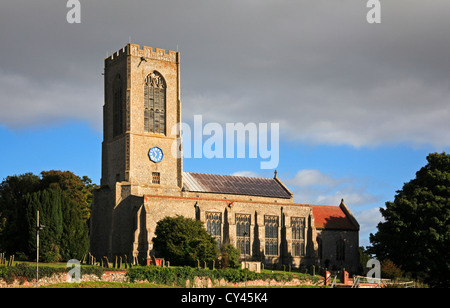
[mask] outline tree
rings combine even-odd
[[[90,208],[92,201],[93,191],[96,187],[88,177],[84,176],[81,178],[69,171],[49,170],[51,171],[42,171],[41,174],[42,178],[41,183],[43,189],[48,188],[59,188],[67,193],[70,198],[76,202],[79,206],[85,220],[89,219],[90,213]]]
[[[218,254],[217,242],[205,229],[202,222],[190,218],[186,218],[182,216],[166,217],[158,222],[155,231],[156,237],[153,238],[154,248],[160,255],[169,260],[171,264],[180,265],[193,265],[198,260],[201,262],[215,260]]]
[[[84,217],[84,213],[80,208],[79,204],[65,194],[63,196],[62,210],[63,222],[63,231],[60,242],[61,254],[62,259],[65,260],[76,259],[81,260],[85,254],[89,253],[89,233],[87,221]]]
[[[31,194],[27,194],[26,198],[27,208],[27,222],[29,233],[28,242],[29,244],[29,248],[28,252],[36,256],[36,240],[37,210],[39,210],[40,224],[45,226],[40,232],[40,253],[43,262],[55,262],[61,260],[60,249],[60,243],[63,231],[62,203],[63,195],[62,191],[58,189],[50,189],[46,190],[40,190]]]
[[[41,233],[43,253],[49,255],[42,257],[48,260],[82,258],[89,250],[88,225],[92,195],[92,191],[96,187],[89,178],[85,176],[81,178],[69,171],[50,170],[41,172],[41,177],[29,173],[7,177],[0,185],[0,251],[10,254],[19,254],[34,260],[36,252],[36,209],[40,210],[41,221],[46,227]]]
[[[222,259],[222,264],[223,268],[239,268],[240,266],[239,257],[240,259],[240,251],[232,245],[230,244],[225,244],[227,245],[222,245],[220,251]]]
[[[2,223],[3,225],[0,231],[0,251],[10,254],[28,251],[28,243],[27,238],[29,233],[28,226],[26,222],[26,206],[25,197],[28,193],[32,193],[38,190],[40,186],[40,178],[32,173],[24,173],[26,174],[9,176],[0,183],[0,215],[2,218]]]
[[[62,207],[63,221],[63,232],[60,244],[61,256],[63,260],[76,259],[81,259],[89,250],[88,220],[90,216],[90,212],[92,201],[93,191],[96,187],[88,176],[84,176],[81,178],[69,171],[50,170],[41,172],[42,179],[41,184],[43,188],[55,188],[64,191]]]
[[[446,287],[450,286],[450,261],[448,255],[450,243],[450,155],[434,153],[427,157],[428,164],[419,170],[416,174],[416,178],[405,184],[395,197],[394,202],[386,202],[386,209],[379,209],[385,221],[378,224],[378,230],[375,235],[371,234],[370,239],[372,246],[369,250],[381,260],[390,260],[404,271],[409,272],[417,277],[422,278],[432,286]]]

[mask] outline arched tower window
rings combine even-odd
[[[146,132],[160,134],[166,134],[166,84],[164,78],[157,72],[155,71],[147,76],[144,87],[144,131]]]
[[[117,75],[114,81],[113,86],[113,137],[120,135],[124,132],[124,109],[123,96],[122,83],[121,76]]]

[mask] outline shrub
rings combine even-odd
[[[15,279],[21,282],[28,281],[36,279],[36,267],[30,266],[26,263],[19,263],[16,266],[4,267],[1,269],[0,276],[2,278],[8,283],[12,283]],[[66,268],[61,268],[41,266],[39,268],[39,278],[51,276],[56,273],[61,273],[66,271]]]
[[[15,279],[21,282],[35,280],[36,278],[36,267],[30,265],[26,263],[19,263],[15,266],[6,267],[2,266],[0,268],[0,279],[4,279],[8,283],[12,283]],[[50,277],[56,274],[64,273],[68,272],[70,268],[61,267],[43,266],[39,266],[39,278]],[[100,278],[105,270],[106,269],[98,266],[82,266],[80,272],[81,276],[84,275],[88,275],[92,274],[96,275]]]
[[[190,265],[199,260],[200,262],[216,260],[218,254],[217,241],[208,233],[204,227],[202,222],[181,216],[175,217],[166,217],[158,222],[155,231],[156,237],[153,238],[154,248],[161,256],[170,261],[172,265]]]
[[[212,270],[200,268],[184,267],[165,267],[150,266],[146,267],[134,267],[127,271],[127,276],[131,282],[140,281],[146,281],[159,284],[185,286],[187,279],[192,283],[195,277],[204,278],[210,278],[211,281],[224,279],[225,281],[234,283],[254,280],[264,280],[273,279],[279,282],[282,281],[290,281],[293,279],[293,275],[288,273],[258,273],[246,270],[229,268],[225,269],[216,269]]]
[[[222,246],[220,251],[222,260],[222,267],[225,268],[239,268],[240,264],[239,260],[240,254],[239,250],[232,245],[231,244],[227,244]]]
[[[403,273],[403,272],[400,267],[390,260],[384,260],[381,265],[381,269],[382,277],[390,279],[397,279],[402,277]]]

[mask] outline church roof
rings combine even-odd
[[[310,205],[312,207],[313,211],[315,226],[318,229],[323,229],[346,230],[359,230],[359,226],[356,221],[353,217],[351,213],[349,213],[347,207],[343,208],[342,205],[338,206],[311,205]]]
[[[276,177],[271,179],[265,178],[223,175],[195,173],[189,172],[183,172],[183,189],[187,191],[196,192],[216,193],[225,194],[244,195],[268,197],[289,199],[293,196],[289,191]]]

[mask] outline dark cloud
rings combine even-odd
[[[73,118],[88,121],[100,129],[103,94],[103,58],[126,45],[130,36],[133,43],[182,51],[182,93],[184,121],[192,120],[193,114],[204,114],[204,121],[233,122],[259,122],[278,121],[285,137],[316,143],[347,144],[361,146],[403,142],[418,145],[429,143],[437,147],[450,145],[449,60],[450,40],[448,36],[450,5],[448,1],[382,1],[382,23],[375,25],[366,23],[366,2],[359,0],[331,1],[174,1],[113,0],[81,1],[81,24],[67,24],[66,19],[67,10],[65,1],[48,0],[34,1],[14,0],[0,3],[0,98],[1,109],[0,123],[12,127],[22,127]]]

